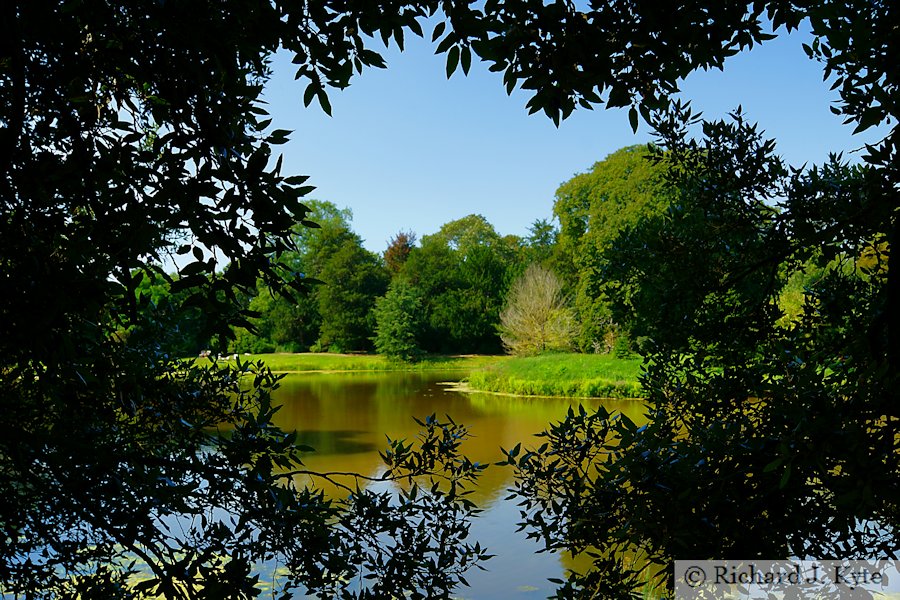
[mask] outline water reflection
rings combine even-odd
[[[502,459],[501,447],[510,448],[520,442],[527,446],[537,441],[534,435],[564,417],[569,407],[578,408],[579,400],[540,398],[522,398],[480,393],[466,394],[450,389],[440,382],[458,381],[460,372],[401,373],[305,374],[285,377],[274,399],[283,406],[274,419],[282,429],[298,431],[298,442],[317,449],[303,458],[309,470],[354,472],[375,477],[384,470],[378,451],[387,447],[386,437],[412,439],[420,430],[413,417],[423,418],[433,413],[442,418],[446,415],[469,428],[472,436],[462,447],[462,452],[472,460],[491,463]],[[485,511],[472,526],[472,536],[498,556],[484,564],[487,572],[473,571],[466,575],[473,587],[460,589],[456,597],[469,599],[496,598],[542,598],[553,592],[554,586],[546,580],[550,577],[560,577],[565,569],[577,566],[556,555],[536,552],[541,548],[516,531],[519,513],[514,503],[503,500],[512,482],[512,469],[493,466],[485,472],[471,498]],[[623,412],[636,422],[645,420],[642,406],[638,401],[602,401],[608,409]],[[581,401],[587,407],[598,407],[601,401]],[[323,486],[328,493],[338,493],[337,489]]]

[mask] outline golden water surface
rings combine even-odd
[[[442,383],[460,380],[460,372],[304,374],[285,377],[274,399],[283,406],[276,416],[276,423],[285,429],[298,431],[298,441],[317,450],[303,458],[307,468],[319,471],[347,471],[376,477],[385,468],[377,452],[387,447],[386,437],[413,439],[420,429],[412,417],[423,419],[434,412],[440,420],[446,415],[469,428],[472,436],[461,449],[473,461],[492,463],[502,460],[501,447],[509,449],[521,441],[524,448],[539,441],[534,435],[564,417],[569,407],[577,407],[580,401],[588,408],[598,406],[601,401],[516,397],[455,391]],[[466,576],[472,587],[458,589],[454,597],[470,599],[509,598],[546,598],[555,587],[546,578],[562,576],[565,569],[573,567],[570,561],[558,555],[537,552],[540,547],[516,531],[519,514],[514,502],[503,500],[512,482],[512,469],[492,465],[484,474],[471,498],[484,511],[473,523],[470,535],[497,556],[484,564],[487,571],[471,570]],[[644,421],[641,402],[604,400],[603,404],[610,410],[622,411],[635,421]]]

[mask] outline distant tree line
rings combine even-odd
[[[534,224],[534,237],[501,236],[481,215],[469,215],[446,224],[437,232],[418,240],[413,232],[396,233],[380,256],[364,248],[362,239],[351,228],[352,213],[327,201],[309,200],[309,219],[319,227],[296,226],[293,238],[295,249],[281,254],[277,260],[288,269],[311,283],[305,292],[276,291],[260,280],[254,292],[239,299],[239,309],[249,309],[252,315],[245,327],[233,327],[229,335],[209,336],[201,325],[203,315],[188,308],[170,316],[165,352],[189,356],[208,348],[218,352],[364,352],[377,350],[406,360],[424,353],[497,353],[503,350],[498,328],[509,285],[530,263],[548,257],[557,232],[546,220]],[[152,280],[146,275],[139,286],[148,300],[143,308],[157,321],[171,303],[170,287],[162,276]],[[397,336],[405,339],[410,351],[394,351]]]
[[[293,235],[294,249],[278,256],[279,264],[312,284],[303,292],[276,291],[260,279],[254,292],[240,297],[237,308],[253,315],[243,327],[234,327],[225,335],[210,336],[201,312],[173,301],[165,278],[144,276],[139,287],[155,323],[167,322],[167,331],[154,334],[165,339],[164,350],[172,355],[192,355],[206,349],[228,353],[307,352],[375,352],[408,361],[427,353],[535,353],[564,350],[625,355],[637,352],[660,333],[648,325],[677,302],[691,302],[689,290],[682,295],[658,290],[641,295],[620,267],[629,234],[657,223],[682,223],[682,233],[709,225],[702,214],[700,224],[673,218],[687,209],[664,177],[654,146],[639,145],[621,149],[560,185],[556,193],[552,220],[536,219],[526,236],[500,235],[482,215],[469,215],[450,222],[420,240],[412,231],[398,231],[381,254],[370,252],[352,229],[352,212],[325,201],[309,200],[309,220],[318,227],[296,225]],[[785,325],[800,313],[805,282],[814,281],[821,271],[813,262],[784,289],[779,304]],[[173,305],[182,307],[178,314],[171,314]]]

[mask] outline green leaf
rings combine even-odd
[[[464,75],[468,75],[471,65],[472,56],[470,47],[466,46],[462,48],[461,55],[461,64]]]
[[[332,116],[332,107],[329,100],[328,96],[324,89],[320,89],[317,93],[317,96],[322,109],[327,115]]]
[[[458,65],[460,57],[460,50],[458,46],[453,46],[448,53],[446,64],[446,74],[449,79],[452,76],[456,69]]]
[[[432,42],[438,41],[436,40],[441,37],[446,27],[446,22],[440,20],[435,26],[432,35]]]
[[[784,489],[788,483],[791,475],[791,470],[792,464],[788,463],[780,479],[779,484],[779,489]]]
[[[446,36],[439,44],[434,54],[440,54],[445,52],[451,48],[454,44],[456,40],[456,36],[451,33]]]
[[[317,93],[321,86],[316,82],[311,82],[306,88],[303,99],[304,106],[308,107]]]
[[[784,457],[779,457],[774,460],[766,465],[763,469],[763,473],[768,473],[774,471],[784,463]]]
[[[424,33],[420,24],[417,19],[414,18],[409,21],[408,25],[410,29],[416,36],[420,37],[424,37]]]

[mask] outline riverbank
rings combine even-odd
[[[581,398],[641,398],[643,394],[638,379],[641,359],[624,359],[606,355],[566,353],[526,357],[514,357],[504,361],[486,365],[470,374],[467,387],[472,390],[531,396],[557,396]]]
[[[486,355],[428,356],[415,363],[393,361],[379,355],[316,353],[239,354],[240,361],[253,362],[261,360],[275,373],[315,373],[418,371],[459,371],[461,379],[466,379],[459,388],[464,391],[479,391],[528,396],[544,396],[586,398],[641,398],[642,394],[638,378],[641,359],[624,359],[606,355],[565,353],[528,357],[494,356]],[[233,355],[228,355],[221,360],[234,360]]]
[[[271,353],[267,354],[246,354],[238,355],[242,362],[256,362],[262,360],[273,372],[280,373],[327,372],[384,371],[407,371],[450,370],[467,372],[500,364],[511,359],[506,356],[472,355],[444,356],[428,356],[415,363],[405,363],[391,360],[379,355],[318,353]],[[222,360],[233,360],[233,355],[226,355]]]

